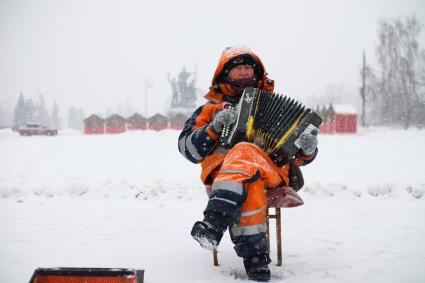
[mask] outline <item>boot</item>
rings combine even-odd
[[[197,221],[194,225],[191,231],[192,237],[204,248],[212,251],[216,250],[223,236],[223,235],[229,224],[229,219],[219,214],[214,213],[205,214],[204,221]]]
[[[269,281],[271,277],[270,270],[268,266],[268,265],[271,261],[268,254],[263,254],[265,255],[262,255],[246,258],[243,260],[246,272],[249,280],[259,281],[262,282]]]

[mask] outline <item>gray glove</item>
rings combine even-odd
[[[221,133],[223,129],[224,126],[229,126],[235,123],[237,118],[236,114],[234,109],[225,109],[217,113],[211,123],[211,126],[216,133]]]
[[[304,133],[300,135],[299,140],[300,138],[300,148],[303,154],[307,156],[312,155],[315,151],[317,147],[318,143],[318,141],[317,137],[318,131],[317,130],[313,130],[310,132]]]

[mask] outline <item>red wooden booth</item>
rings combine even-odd
[[[122,133],[126,131],[125,127],[126,123],[126,119],[123,117],[119,115],[115,114],[113,114],[105,120],[106,128],[106,133],[113,134]]]
[[[147,128],[146,123],[146,118],[139,114],[136,113],[131,116],[127,118],[127,130],[144,130]]]
[[[180,113],[173,115],[170,118],[170,128],[173,129],[178,130],[182,130],[186,121],[188,118],[189,117],[184,114]]]
[[[158,113],[151,117],[147,119],[148,127],[151,130],[160,131],[168,128],[168,123],[169,121],[167,117]]]
[[[353,105],[345,104],[332,104],[327,107],[325,106],[318,106],[315,111],[322,117],[323,121],[320,127],[320,132],[323,134],[348,133],[357,133],[357,111]]]
[[[357,112],[354,106],[352,105],[335,104],[334,106],[335,114],[335,124],[336,128],[335,129],[336,133],[356,133],[357,131]]]
[[[102,134],[105,132],[104,125],[104,119],[94,114],[84,119],[84,126],[85,124],[84,133],[87,134]]]

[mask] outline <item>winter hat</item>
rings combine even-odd
[[[230,70],[239,65],[249,65],[253,67],[255,76],[258,81],[261,81],[263,76],[264,72],[262,65],[257,62],[251,54],[245,53],[246,54],[241,54],[236,56],[230,60],[225,64],[224,65],[222,71],[218,77],[217,76],[217,81],[219,82],[223,82],[225,77],[227,76],[230,71]]]
[[[272,92],[274,88],[274,81],[268,78],[268,77],[261,59],[250,49],[246,47],[226,47],[222,53],[212,79],[210,89],[204,97],[210,101],[216,103],[220,103],[230,95],[235,95],[233,88],[229,83],[227,76],[231,69],[238,65],[244,64],[248,64],[254,68],[254,72],[255,78],[258,82],[257,86],[258,88]]]

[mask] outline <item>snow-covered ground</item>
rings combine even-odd
[[[111,267],[144,268],[146,282],[242,282],[246,280],[242,262],[234,253],[230,240],[227,236],[220,247],[219,255],[220,267],[213,266],[211,254],[199,247],[189,234],[192,224],[201,218],[207,199],[199,180],[200,167],[184,160],[177,151],[177,131],[127,133],[119,135],[86,136],[70,131],[62,131],[57,137],[22,137],[9,130],[0,130],[0,282],[14,283],[27,282],[36,267]],[[425,164],[425,131],[405,130],[368,129],[357,135],[320,136],[319,144],[320,152],[316,161],[304,169],[306,186],[301,192],[305,206],[283,210],[283,267],[272,265],[272,282],[425,282]],[[272,240],[272,259],[276,259],[276,248]]]

